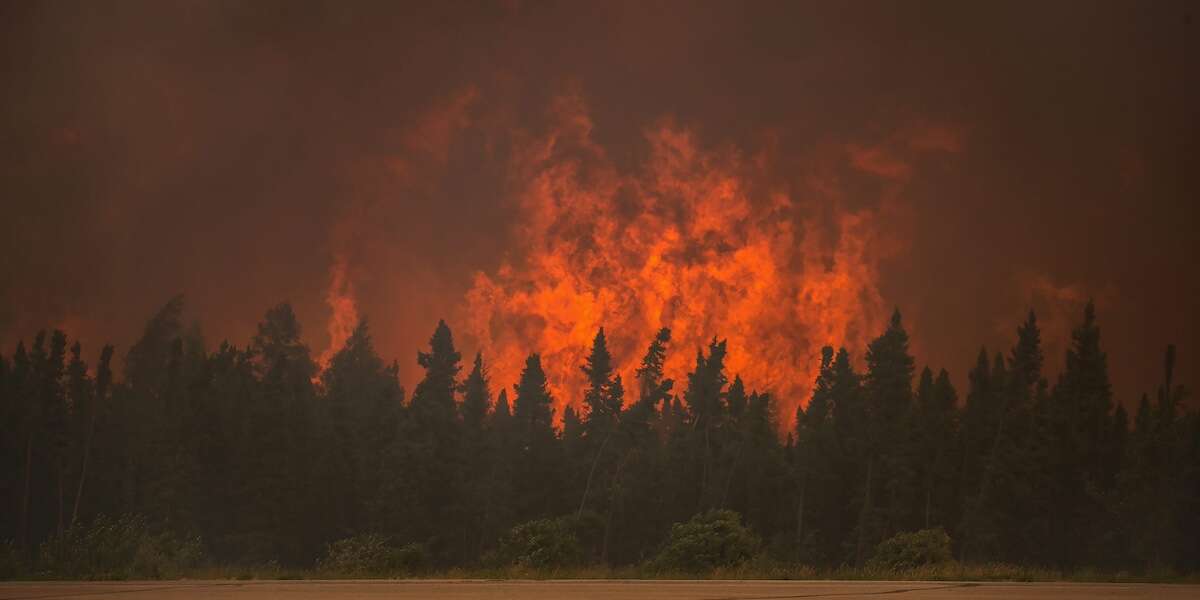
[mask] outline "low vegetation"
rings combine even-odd
[[[952,540],[941,528],[899,533],[878,545],[864,567],[822,567],[772,557],[734,511],[714,509],[673,526],[657,555],[640,564],[612,568],[597,562],[594,547],[597,515],[591,513],[530,521],[511,528],[481,565],[467,568],[438,569],[431,566],[428,552],[421,544],[403,543],[378,533],[356,535],[333,542],[311,568],[287,568],[274,559],[251,565],[223,565],[211,561],[200,538],[180,538],[138,516],[102,517],[85,526],[75,527],[43,544],[33,556],[24,556],[13,543],[0,543],[0,580],[82,579],[87,580],[166,579],[393,579],[410,578],[499,579],[689,579],[1014,581],[1200,582],[1200,576],[1181,574],[1166,570],[1138,573],[1090,570],[1064,571],[1000,563],[963,564],[952,559]]]
[[[893,571],[902,570],[911,570],[926,567],[946,564],[952,561],[950,538],[942,528],[926,529],[915,532],[901,532],[881,543],[868,563],[869,568]]]
[[[168,529],[152,526],[141,516],[125,516],[115,519],[102,516],[87,526],[74,526],[40,544],[34,561],[28,561],[9,544],[0,553],[0,573],[10,577],[32,577],[50,579],[89,579],[110,580],[175,578],[182,577],[206,562],[202,543],[198,537],[181,538]]]
[[[662,550],[649,564],[652,570],[662,572],[677,572],[698,573],[711,572],[717,569],[735,568],[753,558],[760,545],[759,539],[741,524],[741,516],[731,510],[714,510],[696,516],[687,522],[674,525]]]
[[[375,533],[369,533],[346,538],[333,542],[322,557],[318,560],[315,571],[319,574],[323,573],[338,576],[369,577],[390,577],[411,575],[419,573],[428,566],[428,556],[424,547],[413,543],[397,545],[386,536]]]

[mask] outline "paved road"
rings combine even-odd
[[[250,600],[254,599],[321,600],[428,599],[435,600],[502,599],[556,600],[561,599],[586,600],[598,599],[729,600],[777,600],[811,598],[868,599],[884,596],[891,600],[1008,599],[1048,600],[1075,599],[1200,599],[1200,585],[1132,584],[905,582],[779,581],[515,581],[406,580],[402,581],[245,581],[68,582],[0,583],[0,600],[86,599],[105,600],[191,600],[208,599]]]

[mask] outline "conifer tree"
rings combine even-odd
[[[906,417],[911,408],[914,361],[908,351],[908,337],[902,325],[899,310],[893,313],[888,329],[868,346],[866,357],[867,367],[864,384],[868,436],[865,451],[867,463],[863,481],[855,563],[861,564],[870,548],[902,525],[906,506],[912,506],[910,448]]]
[[[559,457],[561,451],[553,424],[553,403],[539,354],[533,353],[528,356],[518,384],[514,388],[515,394],[513,416],[517,447],[517,456],[514,465],[514,492],[515,514],[518,520],[525,520],[557,514],[563,507],[563,492],[562,486],[564,465]]]
[[[385,494],[385,461],[397,441],[402,413],[402,392],[397,381],[397,367],[386,365],[374,348],[366,319],[360,321],[320,377],[323,398],[320,423],[321,453],[319,458],[322,501],[329,509],[324,536],[343,535],[366,528],[386,530],[396,526],[396,518],[385,514],[396,510],[396,501]]]
[[[1106,522],[1103,495],[1111,489],[1113,478],[1106,460],[1107,435],[1111,430],[1111,390],[1107,369],[1107,358],[1100,346],[1100,331],[1096,321],[1094,304],[1090,302],[1085,307],[1082,324],[1072,332],[1070,345],[1066,353],[1065,367],[1054,388],[1052,418],[1056,442],[1053,452],[1056,462],[1053,477],[1055,484],[1054,506],[1059,507],[1052,517],[1052,546],[1055,551],[1055,561],[1059,566],[1072,567],[1095,557],[1095,550],[1100,547],[1099,524]]]
[[[413,526],[419,540],[427,540],[440,561],[447,561],[457,550],[445,532],[457,531],[464,507],[460,505],[461,491],[462,440],[455,394],[459,386],[458,378],[461,356],[454,346],[451,331],[444,321],[439,322],[429,342],[430,352],[418,352],[418,364],[425,369],[424,377],[416,386],[409,409],[409,427],[404,434],[411,452],[404,458],[412,470],[410,480],[417,495],[417,519]]]
[[[699,463],[695,468],[699,471],[698,487],[694,496],[697,503],[696,512],[718,506],[723,485],[716,470],[718,458],[722,452],[724,425],[728,414],[725,398],[725,387],[728,381],[723,367],[726,354],[726,341],[714,338],[709,345],[707,357],[702,351],[698,351],[694,370],[688,374],[688,387],[684,394],[684,399],[687,404],[691,431],[690,441],[692,456],[697,457]]]
[[[317,523],[318,508],[311,493],[311,466],[316,459],[315,396],[312,382],[317,368],[301,338],[301,327],[289,303],[280,303],[266,312],[248,349],[248,354],[253,370],[259,381],[258,396],[249,416],[253,454],[249,466],[252,478],[247,481],[246,493],[255,513],[250,525],[251,530],[270,537],[274,542],[258,552],[269,550],[278,559],[294,563],[317,548],[318,540],[315,532],[298,524]]]

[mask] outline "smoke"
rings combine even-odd
[[[290,300],[317,358],[337,348],[352,317],[367,317],[380,354],[399,362],[401,381],[410,387],[421,374],[414,357],[440,317],[448,320],[463,351],[486,350],[496,387],[515,382],[508,356],[533,350],[557,356],[552,376],[561,402],[571,399],[579,359],[601,323],[616,340],[623,370],[643,352],[654,326],[674,327],[672,376],[687,372],[697,347],[715,335],[729,338],[731,371],[776,394],[786,412],[802,399],[821,343],[846,344],[855,356],[894,306],[902,309],[918,361],[948,368],[961,386],[979,343],[1003,350],[1030,304],[1049,303],[1027,292],[1020,273],[1045,273],[1096,297],[1117,394],[1129,399],[1160,375],[1159,347],[1179,344],[1182,377],[1199,369],[1200,323],[1188,300],[1197,296],[1195,150],[1198,38],[1179,20],[1180,2],[1145,8],[1060,4],[1031,13],[1020,5],[933,3],[917,11],[906,5],[574,3],[307,4],[265,3],[6,4],[0,7],[0,132],[0,354],[42,328],[62,326],[93,356],[105,342],[128,349],[148,316],[178,292],[209,342],[246,343],[266,308]]]

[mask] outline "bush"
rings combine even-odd
[[[579,564],[582,555],[573,517],[562,517],[551,519],[540,519],[520,524],[514,527],[501,537],[498,548],[491,556],[489,561],[498,566],[508,566],[513,565],[525,568],[554,568]]]
[[[869,567],[904,570],[949,562],[952,558],[949,536],[942,528],[918,530],[917,532],[899,533],[878,545],[873,556],[868,563]]]
[[[740,514],[729,510],[714,510],[694,516],[690,521],[673,525],[667,541],[659,554],[652,562],[652,567],[656,570],[698,572],[739,565],[752,557],[759,547],[759,539],[740,523]]]
[[[100,516],[88,526],[74,525],[62,535],[51,538],[40,546],[37,563],[39,571],[53,578],[84,579],[170,578],[180,576],[187,569],[197,566],[204,558],[201,541],[198,537],[180,538],[167,530],[153,528],[143,516],[127,515],[116,519]]]
[[[9,541],[0,542],[0,580],[9,580],[27,576],[28,568],[21,551],[17,547],[10,539]]]
[[[398,546],[393,545],[388,537],[377,533],[366,533],[335,541],[328,546],[324,556],[318,560],[318,570],[333,574],[354,576],[375,575],[411,574],[425,567],[428,562],[428,556],[424,547],[414,543]]]

